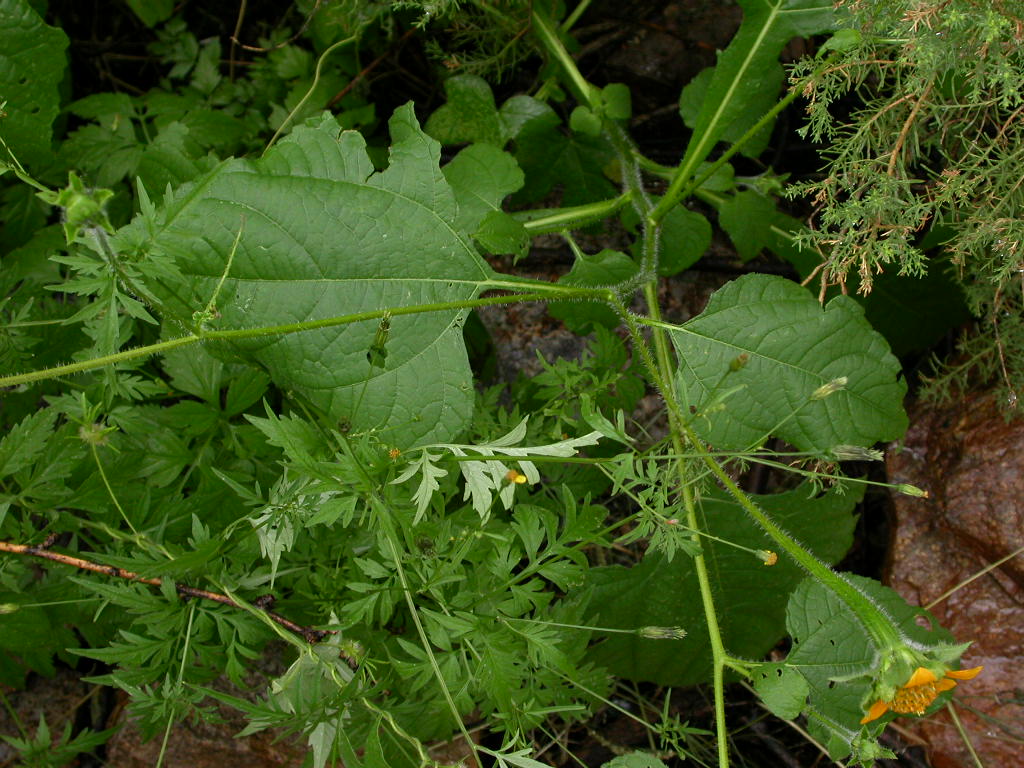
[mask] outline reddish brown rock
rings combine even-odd
[[[902,446],[892,446],[886,462],[891,483],[910,483],[930,491],[927,500],[894,494],[895,520],[887,582],[911,602],[926,606],[995,562],[1024,546],[1024,419],[1007,422],[991,396],[972,396],[965,403],[950,407],[918,406],[912,409],[910,427]],[[1019,555],[953,592],[930,609],[940,623],[952,631],[958,640],[974,642],[962,661],[966,667],[985,665],[983,674],[957,688],[956,708],[985,766],[1024,766],[1024,559]],[[968,768],[975,765],[945,711],[926,721],[901,721],[928,745],[934,768]]]

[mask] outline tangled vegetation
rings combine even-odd
[[[572,758],[562,736],[602,707],[618,707],[619,680],[673,687],[711,684],[714,733],[688,725],[666,705],[650,729],[652,752],[621,755],[607,766],[659,766],[712,744],[706,763],[731,764],[726,679],[747,680],[771,714],[803,723],[832,758],[866,766],[892,753],[877,740],[892,717],[931,714],[975,671],[958,669],[967,647],[879,582],[832,569],[851,546],[856,505],[869,485],[861,469],[907,429],[903,356],[925,352],[973,313],[978,325],[932,381],[935,394],[997,377],[1011,397],[1024,370],[1020,238],[1021,9],[1019,3],[739,0],[744,19],[727,48],[679,94],[678,163],[654,160],[631,136],[632,97],[625,83],[589,83],[575,62],[573,32],[590,3],[298,1],[282,24],[247,19],[245,1],[224,35],[200,37],[171,1],[125,3],[152,36],[146,59],[159,67],[159,81],[141,88],[125,82],[71,100],[62,13],[25,0],[0,0],[0,255],[0,381],[4,429],[0,456],[0,682],[14,688],[65,663],[130,696],[130,714],[166,747],[175,722],[211,716],[211,699],[245,712],[248,735],[272,727],[303,734],[314,766],[430,766],[429,743],[459,737],[478,763],[531,768]],[[538,302],[587,344],[579,359],[544,360],[540,374],[506,385],[489,380],[471,349],[486,333],[473,310]],[[717,226],[749,271],[717,291],[701,314],[678,324],[664,319],[657,287],[698,264]],[[789,169],[763,165],[778,115],[795,103],[807,106],[805,134],[826,145],[825,173],[789,185]],[[434,64],[444,103],[397,102],[371,82],[381,60],[413,38]],[[46,722],[7,740],[30,765],[59,765],[102,744],[110,732],[51,732]],[[214,685],[222,674],[240,684],[247,667],[273,641],[289,646],[288,666],[255,705]],[[558,236],[574,256],[572,269],[553,282],[514,273],[540,235]],[[772,492],[750,493],[737,478],[757,464],[779,474]],[[660,438],[633,419],[645,395],[659,398]],[[586,252],[580,232],[628,237],[628,246]],[[779,56],[793,38],[813,40],[812,54],[784,69]],[[792,216],[786,198],[814,200],[806,222]],[[784,265],[789,278],[757,271],[758,256]],[[430,84],[410,78],[405,92],[429,101]],[[787,656],[763,661],[787,637]]]

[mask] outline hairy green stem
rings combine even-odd
[[[815,557],[765,514],[729,476],[715,459],[702,450],[703,447],[689,429],[683,425],[695,448],[703,453],[702,460],[711,472],[732,497],[741,505],[748,514],[777,545],[820,582],[833,591],[856,615],[876,646],[881,649],[894,648],[904,645],[904,639],[899,631],[868,597],[824,563]]]
[[[555,213],[536,217],[536,211],[527,211],[520,214],[513,214],[513,217],[519,219],[529,234],[533,236],[563,231],[570,228],[577,228],[601,221],[616,213],[631,201],[632,195],[628,191],[615,198],[583,205],[558,209]]]
[[[692,443],[698,438],[685,431],[685,421],[675,393],[672,358],[665,332],[661,327],[660,307],[657,294],[657,267],[660,221],[651,215],[653,205],[643,189],[638,162],[628,139],[618,126],[610,125],[606,129],[619,156],[625,186],[633,193],[633,202],[640,216],[642,231],[640,272],[643,277],[642,289],[650,316],[656,322],[652,329],[654,357],[642,335],[636,318],[620,304],[619,313],[625,322],[635,350],[639,352],[666,404],[672,444],[676,455],[685,453],[684,439]],[[712,656],[712,680],[719,768],[729,768],[728,733],[725,715],[724,670],[729,657],[725,649],[719,624],[707,565],[702,552],[693,557]],[[683,462],[676,464],[687,528],[691,529],[694,542],[698,543],[702,531],[691,484]]]
[[[693,558],[712,654],[712,678],[719,768],[729,768],[728,733],[725,715],[724,684],[724,669],[729,659],[723,642],[712,591],[711,581],[703,554],[698,554]],[[684,454],[683,435],[700,450],[698,438],[686,433],[672,385],[670,359],[665,357],[668,353],[667,343],[658,344],[658,336],[663,334],[662,328],[653,328],[657,360],[653,359],[651,352],[641,334],[635,317],[628,313],[622,312],[634,349],[638,350],[655,381],[667,406],[673,450],[678,454]],[[686,514],[686,525],[694,531],[693,538],[699,542],[700,523],[692,490],[682,464],[679,464],[680,492]],[[657,307],[656,301],[651,307]]]
[[[534,30],[545,49],[561,66],[567,77],[569,86],[580,103],[594,109],[598,106],[595,102],[595,90],[586,80],[580,72],[574,61],[562,43],[552,22],[535,8],[530,16]]]
[[[604,301],[611,295],[607,289],[592,289],[549,284],[537,280],[488,280],[481,284],[484,290],[518,290],[531,289],[529,293],[383,309],[294,323],[245,329],[213,330],[200,330],[178,338],[77,362],[31,372],[0,377],[0,388],[18,386],[80,373],[168,352],[177,348],[205,341],[231,341],[279,335],[284,335],[378,319],[387,314],[395,316],[473,308],[477,307],[561,298],[587,298]]]

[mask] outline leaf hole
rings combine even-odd
[[[830,639],[829,642],[832,647],[836,646],[836,642],[834,639]]]
[[[930,631],[934,629],[933,623],[927,615],[920,614],[915,617],[915,624],[922,628]]]
[[[783,671],[780,667],[775,670],[777,677],[781,678],[783,674]]]
[[[831,679],[828,683],[828,688],[833,690],[836,686],[836,681],[832,680]]]

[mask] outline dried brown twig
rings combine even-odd
[[[96,563],[74,556],[52,551],[50,548],[57,539],[57,534],[52,534],[40,545],[23,545],[0,541],[0,551],[45,559],[77,568],[158,587],[164,583],[161,578],[148,578],[134,572],[113,566]],[[274,600],[272,595],[264,595],[253,601],[253,606],[260,610],[273,622],[304,639],[311,644],[315,644],[336,632],[332,630],[320,630],[298,624],[270,610]],[[174,584],[179,597],[205,599],[231,607],[242,609],[242,605],[226,595],[178,583]]]

